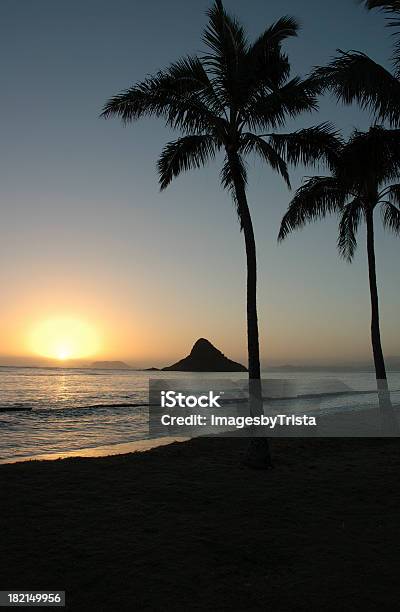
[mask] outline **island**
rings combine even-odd
[[[207,372],[247,372],[246,367],[241,364],[228,359],[223,353],[213,346],[211,342],[204,338],[200,338],[195,343],[189,355],[172,365],[163,368],[163,371]]]
[[[118,370],[122,369],[126,370],[127,369],[132,369],[129,365],[122,361],[96,361],[91,364],[90,368],[97,369],[116,369]]]

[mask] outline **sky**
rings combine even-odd
[[[123,359],[135,366],[165,365],[187,354],[197,337],[206,337],[231,358],[246,362],[245,280],[246,276],[244,243],[232,202],[219,183],[220,158],[209,167],[180,176],[167,191],[159,192],[155,162],[164,144],[175,137],[159,120],[146,120],[124,128],[116,119],[102,120],[98,116],[106,99],[187,54],[205,50],[201,38],[209,0],[156,0],[146,3],[133,0],[2,0],[0,7],[0,72],[1,76],[0,151],[0,363],[34,363],[39,347],[33,344],[34,331],[50,321],[76,320],[96,334],[96,353],[88,359]],[[336,219],[312,225],[278,245],[276,239],[280,221],[292,196],[282,180],[259,161],[249,157],[249,201],[258,245],[260,342],[263,364],[337,363],[370,358],[368,281],[365,248],[365,227],[360,230],[358,255],[350,266],[336,256]],[[252,38],[285,13],[299,18],[302,28],[299,37],[286,44],[294,74],[307,74],[313,66],[326,64],[337,48],[361,50],[388,66],[392,42],[382,14],[366,11],[354,0],[336,0],[335,4],[316,1],[225,0],[225,7],[241,19]],[[376,244],[384,352],[388,355],[400,355],[398,239],[383,233],[378,222]],[[287,126],[288,131],[330,120],[346,135],[354,128],[367,129],[371,118],[356,107],[344,108],[327,96],[321,100],[321,112],[302,116]],[[312,168],[291,170],[293,188],[300,186],[303,176],[314,174]]]

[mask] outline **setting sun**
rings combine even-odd
[[[43,357],[57,359],[61,361],[71,359],[77,359],[87,357],[95,354],[99,349],[99,334],[87,323],[78,319],[64,317],[51,319],[38,323],[31,332],[29,342],[32,352]]]

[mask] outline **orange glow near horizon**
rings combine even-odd
[[[39,322],[30,331],[28,343],[29,348],[32,353],[39,356],[62,361],[66,361],[70,359],[79,359],[91,356],[96,355],[100,349],[100,340],[98,332],[90,325],[83,320],[66,317],[57,317]]]

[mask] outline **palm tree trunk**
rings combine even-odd
[[[243,230],[245,240],[247,271],[247,329],[248,351],[248,371],[250,380],[260,380],[259,332],[258,327],[257,302],[257,275],[256,248],[252,221],[248,207],[246,195],[242,193],[240,196],[240,218]]]
[[[240,220],[245,240],[247,268],[247,324],[248,358],[249,388],[250,412],[252,416],[261,415],[263,408],[262,389],[260,371],[259,338],[257,308],[257,271],[256,248],[252,221],[247,201],[245,186],[241,178],[234,169],[238,167],[238,161],[234,154],[230,153],[229,157],[231,165],[232,175],[234,179],[235,192]],[[254,468],[268,468],[272,466],[268,441],[265,437],[256,437],[251,439],[245,459],[245,464]]]
[[[366,212],[367,240],[367,245],[368,265],[371,305],[371,337],[376,378],[380,411],[381,415],[381,430],[383,435],[398,435],[398,422],[393,410],[388,386],[380,333],[379,304],[376,276],[376,268],[374,238],[373,208],[369,207]]]
[[[375,370],[377,380],[387,380],[386,371],[381,342],[380,330],[378,294],[376,276],[376,263],[375,258],[374,235],[373,212],[372,208],[369,208],[366,213],[367,237],[367,245],[368,265],[371,303],[371,337]]]

